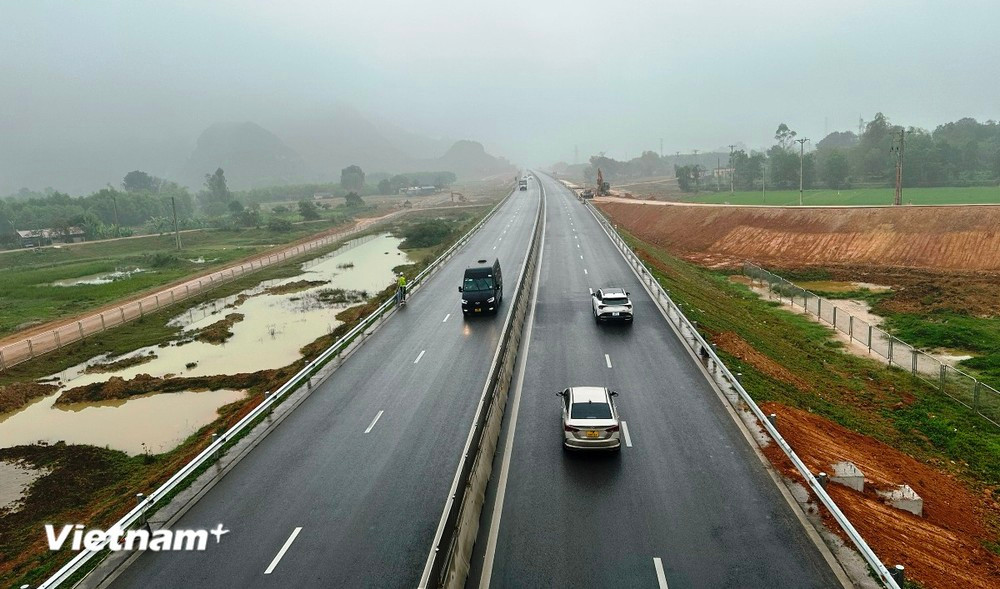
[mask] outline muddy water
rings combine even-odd
[[[157,376],[199,376],[241,373],[285,366],[298,359],[303,346],[332,331],[341,323],[334,316],[347,305],[328,306],[318,303],[316,292],[331,288],[368,291],[369,297],[394,282],[393,267],[411,262],[397,247],[402,241],[386,234],[358,246],[303,263],[303,273],[287,279],[269,281],[241,293],[250,297],[238,303],[237,296],[217,300],[187,311],[171,321],[184,329],[180,338],[165,347],[153,346],[137,350],[128,356],[155,354],[154,360],[111,373],[85,374],[85,366],[106,360],[99,357],[55,375],[64,389],[107,380],[114,375],[128,380],[141,373]],[[55,406],[56,392],[12,414],[0,415],[0,447],[45,440],[105,445],[132,453],[148,450],[153,453],[169,450],[199,427],[214,420],[216,408],[240,398],[241,391],[217,391],[157,394],[126,400],[74,406]],[[194,331],[220,320],[230,313],[241,313],[246,317],[232,326],[233,336],[220,345],[190,340]],[[267,294],[265,289],[302,280],[326,282],[295,293]]]
[[[244,397],[244,391],[220,390],[214,391],[149,394],[128,399],[69,405],[53,405],[56,395],[40,399],[18,412],[0,417],[0,447],[35,443],[41,440],[52,443],[62,440],[70,444],[87,444],[121,450],[135,455],[147,451],[154,454],[172,449],[188,436],[217,417],[217,408]]]
[[[25,492],[34,481],[48,472],[44,469],[35,469],[25,465],[14,462],[0,461],[0,511],[7,510],[16,510],[19,500],[23,498]]]
[[[58,280],[51,283],[52,286],[61,286],[66,287],[80,285],[98,285],[110,283],[119,280],[125,280],[131,278],[132,275],[147,271],[140,268],[134,268],[125,270],[117,270],[113,272],[107,272],[69,279]]]

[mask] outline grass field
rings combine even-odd
[[[903,192],[903,203],[917,205],[940,204],[1000,204],[1000,187],[962,187],[956,188],[935,187],[931,188],[905,188]],[[791,206],[798,205],[798,190],[767,191],[763,197],[761,191],[730,192],[705,192],[697,194],[674,195],[669,198],[683,201],[712,204],[765,205]],[[803,193],[803,205],[846,205],[850,206],[867,205],[891,205],[893,201],[894,188],[865,188],[836,191],[827,189],[807,190]]]
[[[324,219],[316,222],[295,224],[289,232],[275,232],[265,228],[234,231],[208,230],[189,232],[181,235],[183,250],[175,250],[173,235],[151,236],[34,250],[28,249],[0,254],[0,337],[30,325],[76,314],[177,280],[192,274],[222,267],[232,262],[331,228],[334,224],[333,220]],[[133,268],[145,270],[126,279],[102,284],[82,284],[70,286],[54,286],[54,281],[79,278]]]

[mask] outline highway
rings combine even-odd
[[[221,522],[229,531],[217,545],[214,537],[205,552],[146,552],[113,581],[113,587],[415,587],[420,578],[496,347],[504,315],[463,320],[458,289],[465,267],[479,258],[499,257],[505,274],[503,313],[508,313],[540,203],[538,184],[532,181],[527,192],[515,192],[491,220],[375,334],[177,522],[172,529],[211,529]]]
[[[538,174],[545,186],[547,210],[540,274],[524,364],[515,379],[484,510],[467,587],[740,587],[835,587],[841,585],[697,365],[589,211],[558,182]],[[625,444],[618,455],[587,455],[563,450],[558,391],[573,385],[600,385],[617,391]],[[592,316],[589,289],[620,285],[630,292],[635,308],[634,326],[596,325]]]

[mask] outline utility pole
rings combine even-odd
[[[761,166],[762,174],[762,203],[766,204],[766,156],[762,161],[762,168]]]
[[[804,143],[810,140],[807,138],[794,139],[794,141],[800,143],[800,179],[799,202],[799,206],[803,206],[803,167],[804,147]]]
[[[178,227],[175,197],[171,195],[171,201],[172,205],[174,226],[176,246],[176,250],[181,250],[181,244]]]
[[[717,192],[721,192],[721,157],[717,157],[716,180],[717,178]]]
[[[116,193],[114,190],[111,190],[111,194],[113,202],[114,214],[115,223],[116,237],[121,237],[117,206]]]
[[[731,193],[734,194],[735,174],[735,170],[733,158],[734,153],[735,145],[729,145],[730,151],[729,167],[730,167]]]
[[[898,145],[891,148],[891,151],[895,153],[896,157],[896,178],[894,200],[894,205],[898,206],[902,204],[902,171],[903,165],[904,143],[905,130],[901,128],[899,132]]]
[[[659,141],[660,142],[660,146],[659,153],[661,160],[663,156],[663,140],[661,137]]]

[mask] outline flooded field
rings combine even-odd
[[[49,377],[63,389],[106,381],[113,376],[130,379],[139,374],[183,377],[234,374],[284,367],[300,358],[300,348],[335,329],[340,323],[334,316],[352,303],[333,303],[332,289],[342,289],[354,297],[370,296],[394,282],[393,268],[411,261],[398,247],[402,240],[382,234],[344,251],[340,251],[303,263],[303,273],[290,278],[265,282],[231,297],[215,300],[191,309],[173,318],[171,323],[184,329],[177,340],[137,350],[111,361],[142,357],[144,361],[107,372],[94,372],[94,365],[110,361],[104,357],[95,358]],[[0,415],[0,448],[42,441],[95,444],[134,453],[167,451],[213,418],[217,409],[242,397],[243,391],[224,390],[207,392],[161,393],[114,401],[76,405],[54,405],[59,392],[44,397],[13,413]],[[225,326],[232,333],[219,344],[195,339],[200,331],[236,313],[242,316]]]
[[[23,497],[25,492],[35,480],[47,473],[47,470],[32,468],[19,463],[0,460],[0,512],[7,510],[16,510],[18,503]]]

